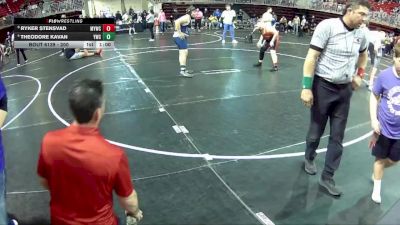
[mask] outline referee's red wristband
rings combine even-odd
[[[365,73],[365,69],[361,68],[358,68],[357,71],[357,75],[362,78],[364,78]]]

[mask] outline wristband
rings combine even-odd
[[[311,89],[312,87],[312,77],[307,76],[303,76],[302,85],[304,90],[305,89]]]
[[[365,72],[366,71],[362,68],[358,68],[357,71],[357,75],[362,78],[364,78]]]

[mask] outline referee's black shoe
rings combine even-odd
[[[340,197],[342,193],[336,186],[334,181],[333,178],[329,177],[325,177],[322,175],[319,181],[319,185],[325,189],[329,194],[335,197]]]
[[[317,173],[317,168],[315,162],[316,161],[310,161],[312,160],[305,159],[304,165],[304,169],[307,174],[312,175],[316,175]]]
[[[252,66],[257,67],[261,67],[262,65],[262,63],[260,62],[258,62]]]

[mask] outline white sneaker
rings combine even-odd
[[[232,41],[233,44],[237,44],[239,42],[235,40]]]
[[[25,60],[25,63],[29,62],[28,61],[28,60],[29,59]]]
[[[137,225],[138,223],[137,224],[137,219],[133,217],[129,216],[127,216],[126,219],[126,225]]]
[[[64,55],[64,53],[62,53],[58,56],[63,57]]]
[[[381,197],[379,193],[378,194],[372,193],[371,198],[375,203],[380,204],[381,204]]]
[[[225,44],[225,40],[222,40],[222,44]]]
[[[22,65],[18,64],[17,63],[17,67],[20,67]]]
[[[186,71],[182,71],[181,70],[180,75],[187,78],[193,78],[194,76]]]
[[[149,39],[149,42],[154,42],[156,40],[152,39]]]
[[[14,219],[13,219],[10,221],[14,224],[12,225],[19,225],[19,223]]]

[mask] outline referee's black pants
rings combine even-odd
[[[195,19],[195,22],[194,29],[196,29],[200,30],[201,28],[201,21],[203,20],[199,19]]]
[[[19,55],[20,51],[24,59],[24,63],[27,59],[27,58],[25,54],[24,49],[20,48],[17,48],[16,50],[17,60],[17,64],[20,64],[20,53]]]
[[[156,38],[154,36],[154,23],[148,23],[147,25],[150,32],[151,39],[152,39]]]
[[[325,80],[321,77],[315,76],[312,89],[314,99],[314,103],[311,109],[311,118],[309,130],[306,139],[306,145],[305,158],[313,161],[317,154],[316,153],[321,137],[324,132],[328,119],[330,123],[330,132],[325,161],[325,165],[322,176],[327,177],[333,177],[334,173],[338,168],[340,163],[343,150],[342,141],[343,141],[350,105],[350,101],[352,94],[352,88],[351,83],[345,84],[334,84]]]

